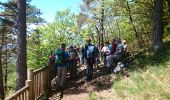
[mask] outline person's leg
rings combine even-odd
[[[103,57],[104,55],[104,67],[106,67],[106,54],[104,53]]]
[[[80,64],[83,64],[83,55],[81,54],[79,55],[80,59]]]
[[[70,67],[69,65],[70,69],[70,77],[72,80],[73,76],[73,69],[74,65],[73,67],[73,61],[70,61]]]
[[[86,79],[88,82],[89,78],[90,68],[90,63],[88,58],[87,61],[85,65],[86,69]]]
[[[57,83],[57,87],[60,86],[61,80],[61,66],[60,66],[58,67],[57,68],[57,77],[58,75]]]
[[[90,81],[92,79],[93,75],[93,66],[95,62],[95,59],[91,59],[90,64],[90,76],[89,74]]]
[[[91,59],[88,59],[87,62],[87,66],[86,70],[87,68],[87,73],[86,77],[87,81],[91,80],[92,79],[93,69],[93,64]]]
[[[66,66],[62,66],[62,76],[60,85],[63,86],[64,86],[66,78],[67,71],[67,67]]]
[[[76,79],[77,75],[77,62],[75,60],[73,63],[73,79]]]

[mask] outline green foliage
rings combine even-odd
[[[116,91],[117,96],[121,98],[122,99],[136,99],[140,100],[157,99],[162,99],[166,100],[170,99],[170,89],[167,87],[170,87],[169,83],[168,83],[170,79],[169,76],[169,72],[170,68],[169,63],[170,65],[170,57],[168,56],[170,53],[170,49],[169,44],[170,42],[166,42],[163,49],[154,53],[146,50],[143,51],[137,55],[133,64],[130,68],[130,77],[128,78],[123,78],[119,77],[118,81],[115,81],[114,85],[113,83],[113,87]]]
[[[96,96],[95,92],[91,92],[89,95],[88,100],[95,100]]]
[[[77,30],[76,29],[75,19],[75,15],[69,12],[71,11],[67,9],[65,10],[56,12],[55,22],[54,20],[54,22],[47,25],[46,26],[37,28],[33,33],[31,33],[28,44],[28,66],[33,68],[37,68],[42,67],[47,63],[48,57],[51,53],[52,52],[54,52],[56,48],[59,48],[61,43],[66,43],[68,47],[71,44],[75,45],[79,45],[83,42],[80,35],[79,35]]]

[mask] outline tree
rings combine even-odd
[[[134,23],[131,13],[132,13],[129,5],[128,1],[126,1],[127,7],[127,11],[129,16],[130,22],[134,31],[135,35],[137,39],[139,48],[142,48],[142,46],[140,38],[136,28],[134,24]]]
[[[0,29],[2,33],[0,36],[0,41],[1,39],[0,46],[1,44],[0,49],[0,76],[3,76],[1,77],[0,78],[0,99],[4,100],[3,99],[5,98],[4,89],[3,75],[3,71],[2,67],[3,63],[2,58],[3,53],[4,45],[6,41],[5,38],[6,40],[7,36],[5,33],[7,32],[7,26],[13,25],[13,23],[11,21],[4,19],[0,17]]]
[[[98,44],[98,45],[101,49],[104,45],[104,40],[106,39],[105,34],[105,24],[106,26],[105,21],[106,17],[105,13],[106,9],[106,2],[108,1],[100,0],[84,0],[82,5],[81,6],[81,10],[80,17],[81,15],[85,16],[86,20],[83,25],[87,27],[84,28],[85,31],[86,29],[89,33],[88,32],[88,37],[91,37],[93,41],[97,40]],[[96,34],[94,33],[97,33],[97,36],[95,36]]]
[[[0,80],[0,99],[3,100],[4,100],[4,96],[5,98],[4,93],[4,88],[3,79],[2,75],[3,77],[2,68],[2,62],[0,58],[0,77],[1,75]],[[2,48],[4,38],[4,34],[5,28],[3,26],[2,31],[2,37],[1,35],[2,39],[1,38],[2,42],[1,44],[2,44],[0,48],[0,57],[3,57],[1,56],[2,54],[2,50],[3,46]]]
[[[2,60],[3,60],[2,64],[4,72],[3,76],[4,74],[5,88],[7,94],[9,90],[8,88],[6,89],[6,87],[10,86],[12,84],[7,84],[7,80],[10,81],[7,76],[11,76],[7,74],[9,73],[10,74],[16,73],[12,69],[12,73],[8,71],[11,71],[10,68],[14,67],[15,66],[14,64],[16,60],[17,51],[16,48],[16,36],[17,26],[11,26],[6,28],[9,31],[5,32],[9,35],[5,34],[5,38],[4,45],[3,47],[7,46],[7,48],[3,48],[4,51],[2,52],[3,56]],[[16,25],[18,12],[17,4],[16,0],[10,0],[4,3],[0,2],[0,5],[3,9],[1,16],[5,19],[12,21],[12,22],[16,24],[13,25]],[[41,13],[40,10],[30,4],[31,0],[27,0],[26,8],[26,12],[27,22],[28,24],[32,24],[36,23],[36,24],[41,22],[41,23],[45,21],[43,19],[39,17]],[[12,86],[13,88],[14,90],[14,86]],[[9,65],[8,67],[6,66]],[[11,37],[12,35],[12,39]],[[6,55],[7,54],[9,55]]]
[[[49,25],[39,27],[30,33],[30,36],[28,40],[28,66],[35,67],[33,68],[38,68],[43,67],[48,59],[49,54],[50,56],[51,51],[55,51],[55,49],[59,47],[62,42],[63,42],[69,45],[71,44],[74,45],[78,45],[82,44],[82,38],[80,37],[79,30],[76,28],[79,26],[76,26],[75,19],[76,16],[72,13],[71,13],[69,9],[68,9],[61,11],[57,11],[56,14],[54,22],[47,24]],[[38,55],[40,56],[37,56]]]
[[[18,13],[17,24],[17,61],[16,70],[17,74],[16,81],[16,89],[18,90],[25,86],[25,82],[27,78],[27,61],[26,57],[27,59],[26,46],[27,43],[26,38],[26,0],[17,0]]]
[[[153,48],[155,51],[161,48],[163,43],[162,39],[163,35],[163,18],[162,20],[163,14],[163,0],[154,0],[153,15],[152,19],[153,17],[153,33],[152,34],[153,38],[152,42]]]

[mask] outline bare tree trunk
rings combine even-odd
[[[5,71],[4,77],[5,85],[4,89],[6,92],[7,88],[7,83],[8,71],[8,56],[7,43],[6,45],[6,57],[5,68],[6,66]]]
[[[101,43],[100,40],[100,32],[98,28],[97,27],[96,25],[95,27],[97,31],[98,37],[98,46],[99,48]]]
[[[101,8],[102,6],[101,15],[101,49],[104,45],[104,0],[102,0],[102,3]]]
[[[126,1],[127,5],[127,9],[129,16],[130,22],[132,25],[133,29],[135,33],[136,39],[137,37],[138,47],[141,48],[142,48],[142,45],[140,37],[137,31],[133,22],[133,19],[131,15],[131,9],[130,9],[128,1]]]
[[[25,86],[25,82],[27,78],[27,65],[26,56],[27,58],[26,49],[26,42],[27,44],[26,37],[26,0],[17,0],[18,13],[17,26],[18,31],[17,34],[18,32],[17,37],[17,63],[16,70],[17,74],[16,79],[16,90],[18,90]]]
[[[170,16],[170,0],[166,0],[168,2],[168,6],[169,18]]]
[[[4,37],[5,27],[3,27],[2,32],[1,44],[0,49],[0,100],[4,100],[5,96],[4,93],[4,89],[3,78],[3,74],[2,70],[3,72],[2,67],[2,51],[4,43]]]
[[[119,24],[117,20],[116,21],[117,27],[119,32],[118,33],[118,38],[122,37],[120,35],[121,33]]]
[[[156,51],[162,47],[163,41],[162,43],[163,29],[163,18],[162,20],[163,12],[163,0],[154,0],[153,15],[152,19],[153,17],[153,34],[151,35],[153,35],[152,39],[153,37],[152,46],[153,44],[153,49]]]

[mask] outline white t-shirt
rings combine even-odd
[[[104,46],[101,51],[103,52],[107,52],[110,53],[110,51],[109,46]]]

